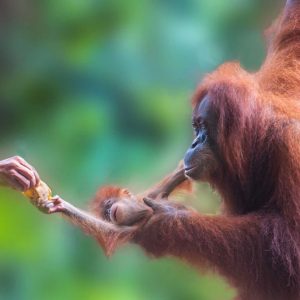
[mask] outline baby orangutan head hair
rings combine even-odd
[[[105,186],[100,188],[91,204],[91,210],[93,214],[100,218],[117,225],[126,226],[130,226],[142,220],[148,219],[153,213],[152,209],[143,202],[143,200],[138,197],[134,196],[126,189],[115,186]]]

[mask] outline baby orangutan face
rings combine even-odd
[[[128,190],[117,187],[111,186],[107,186],[109,187],[104,187],[99,190],[92,204],[92,211],[98,216],[105,220],[113,223],[117,225],[130,226],[138,222],[149,218],[153,213],[152,209],[143,202],[142,199],[139,199],[131,194]]]

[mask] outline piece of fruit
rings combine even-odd
[[[40,210],[45,213],[48,212],[49,204],[51,205],[52,194],[51,190],[45,182],[41,181],[39,185],[24,192],[23,193],[26,197],[30,199],[30,202]]]
[[[38,206],[42,203],[44,203],[51,200],[52,196],[52,194],[51,190],[48,186],[47,184],[42,181],[40,181],[40,184],[36,187],[26,190],[28,191],[23,192],[24,195],[29,198],[34,205]]]

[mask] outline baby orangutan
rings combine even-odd
[[[144,198],[159,199],[166,199],[173,191],[184,190],[189,191],[191,188],[191,182],[186,179],[182,164],[180,164],[177,170],[163,180],[156,186],[150,190],[136,196],[132,195],[127,189],[121,188],[114,186],[107,186],[100,188],[91,204],[91,210],[94,215],[102,219],[117,225],[124,226],[131,226],[147,219],[152,215],[153,211],[149,206],[145,204],[143,200]]]
[[[148,219],[152,214],[152,209],[144,203],[142,197],[134,196],[126,189],[114,186],[107,186],[100,188],[91,204],[91,210],[93,214],[99,218],[117,225],[124,226],[131,226],[141,221]]]
[[[128,241],[132,240],[138,229],[152,216],[153,212],[152,208],[144,202],[144,198],[150,197],[153,199],[165,199],[175,190],[190,190],[192,184],[185,178],[183,166],[181,164],[178,169],[160,183],[150,190],[140,195],[134,196],[126,189],[114,186],[107,186],[100,188],[91,204],[91,213],[86,212],[77,208],[58,196],[52,197],[49,193],[48,187],[43,183],[44,187],[38,187],[32,192],[25,192],[25,195],[31,199],[31,203],[43,212],[47,214],[60,213],[75,225],[79,227],[86,233],[93,236],[99,243],[107,256],[111,255],[114,250],[120,245]],[[46,190],[45,194],[42,189]]]

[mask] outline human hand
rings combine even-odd
[[[31,188],[35,187],[39,184],[40,180],[39,176],[36,170],[22,158],[19,156],[16,156],[0,161],[0,185],[7,186],[19,191],[25,191]]]

